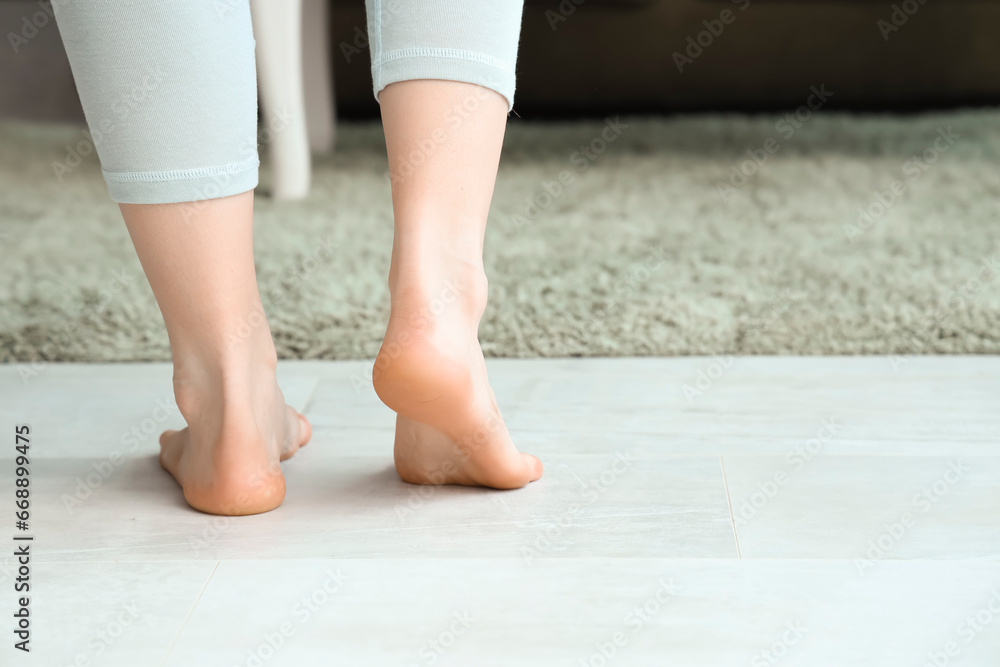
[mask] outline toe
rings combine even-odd
[[[311,438],[312,430],[310,423],[307,419],[292,408],[288,406],[287,411],[287,423],[286,437],[283,442],[281,447],[280,460],[283,461],[292,457],[299,449],[307,444]]]
[[[178,463],[182,450],[182,442],[184,434],[182,431],[172,430],[166,430],[161,435],[159,440],[160,448],[160,453],[159,460],[162,467],[175,477]]]
[[[524,464],[527,471],[528,482],[532,482],[540,479],[543,473],[543,466],[541,461],[536,457],[532,455],[522,453],[521,455],[524,461]]]
[[[514,452],[513,456],[507,457],[501,462],[494,462],[488,468],[488,472],[475,477],[475,483],[481,485],[499,489],[509,490],[521,488],[541,477],[542,471],[542,463],[532,455]]]
[[[304,415],[298,413],[299,429],[299,447],[303,447],[310,442],[312,435],[312,428],[310,423]]]

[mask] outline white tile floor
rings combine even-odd
[[[52,365],[33,372],[17,365],[0,366],[0,427],[10,432],[0,453],[0,501],[12,504],[13,424],[29,423],[33,430],[34,650],[28,659],[0,647],[0,665],[95,666],[528,665],[682,665],[715,666],[950,665],[984,667],[1000,665],[1000,358],[996,357],[828,358],[735,358],[726,369],[714,359],[491,360],[495,389],[517,442],[547,464],[544,480],[516,492],[414,487],[399,482],[391,468],[392,414],[380,404],[369,386],[370,362],[293,362],[280,367],[285,393],[315,424],[314,441],[285,467],[290,489],[284,507],[269,514],[232,520],[188,511],[174,482],[156,465],[156,434],[176,424],[167,365]],[[14,601],[11,549],[4,548],[0,564],[0,614],[10,620]]]

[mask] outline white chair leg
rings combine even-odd
[[[331,0],[303,0],[303,76],[305,91],[305,113],[310,148],[314,154],[328,153],[334,148],[336,115],[333,87],[333,76],[331,64],[329,12],[329,4]]]
[[[309,193],[311,166],[307,134],[302,69],[302,0],[250,0],[257,50],[257,63],[258,81],[263,120],[261,130],[264,139],[270,143],[272,178],[272,194],[275,199],[302,199]]]

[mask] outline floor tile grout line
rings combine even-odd
[[[169,646],[163,658],[159,664],[159,667],[163,667],[168,659],[195,609],[210,582],[222,561],[218,559],[214,567],[195,600],[182,622],[175,636]]]
[[[739,544],[738,535],[729,487],[725,467],[723,455],[719,454],[719,458],[723,476],[724,486],[726,492],[728,505],[730,513],[738,559],[742,561],[741,549]]]
[[[317,389],[321,379],[319,376],[315,376],[312,383],[307,396],[303,402],[300,412],[303,416],[312,406],[315,399]]]

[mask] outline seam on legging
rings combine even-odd
[[[140,182],[157,182],[196,179],[215,176],[236,174],[259,166],[259,158],[254,158],[241,163],[210,167],[205,167],[181,170],[174,170],[147,172],[114,172],[102,171],[104,178],[108,181],[119,183]]]
[[[376,59],[372,68],[377,68],[394,61],[403,59],[425,57],[455,59],[489,65],[513,75],[515,71],[500,59],[478,52],[444,48],[411,48],[391,52]]]

